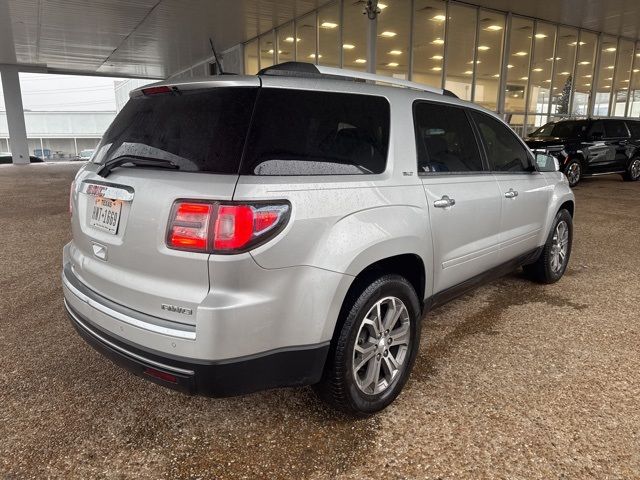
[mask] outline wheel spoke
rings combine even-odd
[[[398,328],[390,332],[389,336],[392,340],[391,345],[408,345],[410,337],[410,331],[409,324],[407,323],[402,325]]]
[[[385,371],[386,369],[386,374],[389,379],[392,379],[398,370],[400,366],[395,357],[394,357],[389,350],[387,357],[383,357],[383,364]]]
[[[375,358],[377,345],[375,344],[371,344],[367,347],[363,348],[357,345],[355,349],[361,353],[361,355],[358,360],[358,363],[354,364],[354,371],[357,372],[366,364],[371,361],[374,356]]]
[[[373,332],[373,336],[377,338],[380,335],[381,331],[378,327],[378,323],[375,319],[371,319],[367,317],[363,321],[363,326],[366,326],[370,327]]]

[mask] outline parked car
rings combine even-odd
[[[217,77],[194,81],[170,81],[135,90],[102,139],[94,159],[80,170],[71,188],[73,242],[65,246],[62,275],[66,308],[76,329],[90,344],[133,372],[159,384],[187,392],[215,396],[237,395],[274,387],[311,385],[327,403],[355,415],[368,415],[383,409],[398,396],[409,375],[418,352],[422,314],[487,280],[522,266],[533,279],[545,283],[557,282],[566,270],[572,248],[574,197],[554,158],[541,154],[538,159],[501,119],[493,114],[450,93],[399,80],[291,62],[265,69],[256,76]],[[367,83],[371,78],[408,89]]]
[[[12,157],[11,153],[0,153],[0,164],[9,164],[13,163]],[[30,156],[30,163],[41,163],[44,161],[43,160],[35,156]]]
[[[621,174],[624,180],[637,181],[640,177],[640,121],[617,119],[586,119],[584,120],[565,120],[548,123],[535,131],[526,139],[526,143],[535,151],[546,151],[559,159],[562,171],[566,174],[571,187],[576,186],[583,177],[607,174]]]

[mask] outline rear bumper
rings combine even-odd
[[[168,356],[131,345],[96,326],[78,312],[65,300],[65,306],[73,325],[82,338],[94,348],[120,366],[139,376],[158,384],[187,393],[217,397],[234,396],[277,387],[310,385],[319,382],[329,347],[328,343],[302,347],[282,349],[230,360],[210,362]]]

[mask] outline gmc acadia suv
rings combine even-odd
[[[584,120],[566,120],[548,123],[532,133],[525,141],[533,151],[543,151],[556,157],[568,179],[571,187],[577,186],[582,177],[618,173],[627,181],[637,181],[640,177],[640,121],[617,119],[588,119]]]
[[[418,351],[422,314],[485,280],[523,266],[533,279],[550,284],[563,276],[571,253],[574,195],[551,157],[535,158],[523,142],[496,116],[445,91],[385,77],[295,63],[271,67],[254,76],[224,76],[193,81],[166,81],[136,90],[105,134],[92,159],[79,171],[71,188],[73,242],[65,246],[62,275],[66,308],[77,331],[93,346],[133,372],[154,382],[187,392],[215,396],[236,395],[274,387],[313,385],[321,397],[334,406],[355,415],[370,415],[391,403],[406,383]]]

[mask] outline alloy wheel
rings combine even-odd
[[[353,353],[352,373],[358,388],[366,394],[373,395],[381,393],[388,389],[404,369],[409,358],[410,336],[410,316],[405,304],[398,297],[385,297],[374,304],[364,317],[361,324],[357,335]]]
[[[576,185],[580,179],[581,171],[580,163],[574,162],[567,168],[566,175],[569,182],[571,186]]]
[[[567,260],[568,247],[569,241],[569,228],[566,222],[563,220],[557,224],[552,241],[551,252],[551,270],[555,273],[560,272],[564,266]]]
[[[630,169],[630,174],[632,179],[635,180],[639,178],[640,176],[640,159],[635,159],[632,163]]]

